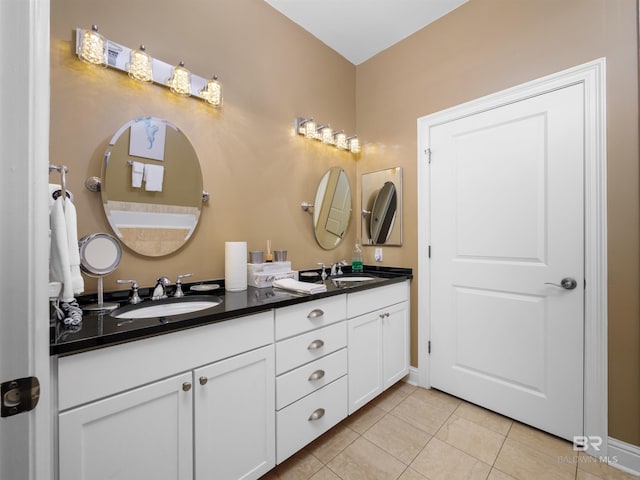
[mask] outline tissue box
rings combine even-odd
[[[259,288],[271,287],[276,279],[291,278],[298,280],[298,272],[291,269],[291,262],[286,261],[284,262],[278,262],[255,264],[247,263],[247,282],[249,286],[253,286]]]

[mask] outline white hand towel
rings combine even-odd
[[[300,293],[312,294],[326,292],[327,290],[326,285],[322,284],[316,284],[298,281],[294,279],[290,278],[286,278],[273,281],[273,286],[278,288],[292,291]]]
[[[69,255],[69,261],[73,293],[77,295],[84,291],[84,281],[81,274],[80,267],[80,261],[78,240],[77,231],[77,216],[75,207],[73,203],[69,198],[64,203],[65,220],[66,226]]]
[[[145,168],[144,163],[140,162],[132,161],[132,187],[138,188],[141,187]]]
[[[69,252],[66,223],[63,203],[64,203],[63,197],[59,197],[55,202],[51,210],[50,219],[51,238],[50,259],[50,281],[58,281],[62,283],[62,302],[71,302],[74,298],[69,257]]]
[[[156,191],[161,192],[163,182],[164,168],[163,166],[155,165],[145,164],[144,176],[145,184],[145,191]]]

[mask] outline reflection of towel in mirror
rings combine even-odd
[[[132,161],[132,187],[138,188],[141,187],[142,183],[145,166],[143,162]]]
[[[163,182],[164,168],[163,166],[155,165],[145,164],[144,176],[145,184],[145,191],[156,191],[161,192]]]
[[[83,280],[80,274],[76,224],[76,215],[75,208],[69,199],[65,202],[60,196],[54,203],[51,209],[50,220],[51,239],[50,258],[50,281],[58,281],[62,283],[62,301],[67,302],[74,300],[74,293],[81,293],[84,288]],[[72,270],[72,261],[75,266]],[[68,237],[71,230],[71,238]]]

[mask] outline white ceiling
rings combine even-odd
[[[343,56],[355,65],[361,63],[467,2],[469,0],[264,0],[269,4]]]

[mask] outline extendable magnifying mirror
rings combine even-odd
[[[120,305],[113,303],[104,303],[103,298],[103,277],[113,272],[118,266],[120,262],[122,254],[122,249],[118,240],[114,237],[106,233],[95,233],[86,236],[79,240],[79,249],[81,266],[81,270],[87,275],[98,279],[98,303],[82,307],[85,311],[111,311]]]

